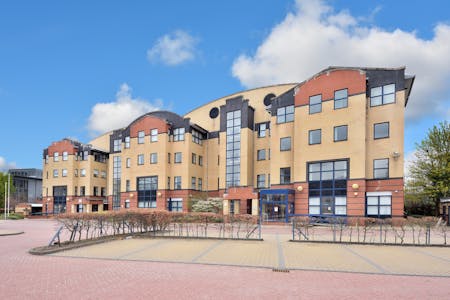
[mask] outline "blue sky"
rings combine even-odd
[[[245,89],[268,84],[301,81],[330,65],[375,66],[407,66],[407,73],[417,74],[416,83],[408,106],[405,134],[405,157],[414,150],[414,144],[424,137],[428,128],[442,120],[450,119],[450,37],[450,8],[447,1],[396,1],[304,1],[298,0],[202,1],[24,1],[0,1],[0,90],[1,118],[0,169],[11,167],[42,167],[42,150],[55,141],[69,136],[85,143],[102,131],[120,126],[147,110],[163,108],[183,114],[211,100]]]

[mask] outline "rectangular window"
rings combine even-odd
[[[348,137],[348,126],[346,125],[341,125],[343,126],[338,126],[334,127],[334,140],[335,142],[340,141],[346,141]]]
[[[129,199],[126,199],[125,202],[125,207],[126,209],[130,208],[130,203]]]
[[[126,180],[126,192],[129,192],[130,190],[130,180]]]
[[[47,155],[49,154],[45,155],[45,164],[48,164],[49,159],[49,155]]]
[[[290,177],[290,167],[286,168],[280,168],[280,184],[289,184],[291,180]]]
[[[371,195],[377,193],[368,193],[366,201],[367,201],[366,210],[366,215],[369,217],[389,217],[391,216],[392,206],[392,196],[387,194],[385,195]]]
[[[182,212],[182,198],[169,198],[167,202],[167,210],[173,212]]]
[[[396,102],[395,101],[395,84],[390,84],[382,86],[379,87],[371,88],[370,99],[370,106],[376,106],[383,105]]]
[[[54,162],[58,162],[59,160],[59,153],[58,152],[54,152],[54,157],[53,158]]]
[[[194,153],[192,153],[192,164],[196,164],[197,160],[197,155]]]
[[[311,96],[309,98],[309,114],[311,114],[320,113],[322,110],[322,96],[320,93],[319,95]]]
[[[257,176],[257,188],[265,188],[265,174],[260,174],[258,175]]]
[[[195,190],[196,188],[196,177],[192,177],[191,180],[191,189]]]
[[[105,187],[101,187],[101,192],[100,196],[105,197],[106,195],[106,188]]]
[[[86,195],[85,190],[85,186],[80,186],[80,196],[85,196]]]
[[[259,149],[261,150],[257,150],[257,158],[258,162],[260,160],[265,160],[266,158],[266,150],[264,149]]]
[[[62,159],[63,161],[67,161],[68,159],[68,153],[69,152],[65,151],[63,153]]]
[[[171,163],[171,153],[168,153],[167,159],[168,157],[168,163]]]
[[[282,123],[293,122],[294,120],[294,105],[289,105],[291,106],[282,107],[278,108],[277,111],[277,122],[278,124]]]
[[[78,189],[76,185],[74,188],[74,196],[78,196]]]
[[[153,129],[151,130],[150,141],[153,142],[157,142],[158,140],[158,129]]]
[[[185,128],[175,128],[173,132],[173,141],[184,141],[185,132]]]
[[[98,177],[99,175],[99,171],[96,169],[94,169],[93,172],[93,177]]]
[[[80,169],[80,175],[81,177],[85,177],[86,175],[86,170],[84,169]]]
[[[175,153],[174,154],[174,163],[181,163],[182,161],[182,154],[181,152],[177,152]]]
[[[202,137],[201,133],[195,130],[192,130],[192,141],[197,144],[201,145],[202,143]]]
[[[313,215],[324,214],[346,215],[346,206],[348,163],[345,159],[340,161],[330,161],[314,163],[309,163],[308,166],[309,202],[309,214]]]
[[[74,176],[77,177],[78,177],[78,169],[74,169]]]
[[[101,176],[102,178],[106,178],[106,171],[101,171]]]
[[[130,136],[126,136],[125,139],[125,148],[128,148],[126,149],[130,148]]]
[[[139,154],[137,158],[137,164],[139,165],[143,165],[144,163],[144,154]]]
[[[180,190],[182,186],[181,176],[175,176],[174,179],[174,189],[176,190]]]
[[[121,140],[119,139],[115,139],[113,142],[113,150],[114,152],[118,152],[121,151]]]
[[[389,137],[389,122],[383,122],[385,123],[380,123],[374,124],[374,139],[378,139],[387,138]]]
[[[67,169],[62,169],[62,177],[67,177]]]
[[[375,159],[373,162],[373,175],[374,179],[381,179],[388,178],[389,176],[389,159],[387,158],[385,159]]]
[[[199,155],[198,162],[199,166],[203,166],[203,156]]]
[[[98,188],[99,187],[95,186],[93,188],[93,196],[98,196]]]
[[[167,177],[167,189],[170,190],[170,181],[171,181],[170,177]]]
[[[126,168],[130,168],[131,166],[131,158],[126,158]]]
[[[321,144],[321,129],[317,129],[315,130],[310,130],[309,133],[309,145],[320,144]]]
[[[157,164],[158,160],[157,157],[157,153],[151,153],[150,156],[150,164]]]
[[[138,201],[138,208],[156,208],[156,197],[158,185],[158,176],[150,176],[148,177],[141,177],[137,179]]]
[[[280,139],[280,151],[290,151],[291,149],[291,137],[285,137]]]
[[[198,178],[198,190],[201,191],[203,190],[202,182],[202,178]]]
[[[348,90],[346,89],[341,89],[343,90],[339,90],[335,91],[334,96],[334,109],[339,109],[348,107]]]
[[[138,144],[144,144],[145,140],[145,131],[139,131],[138,134]]]
[[[236,111],[227,112],[226,117],[227,117],[226,124],[226,161],[225,159],[226,167],[226,172],[225,183],[227,188],[231,186],[239,186],[240,182],[240,166],[241,134],[240,136],[241,128],[241,110],[234,110]],[[218,158],[218,165],[219,163],[219,156]]]
[[[56,178],[58,177],[58,169],[54,169],[53,172],[53,177]]]
[[[266,136],[267,126],[267,124],[265,123],[261,123],[263,124],[259,124],[258,131],[258,137],[261,138]]]

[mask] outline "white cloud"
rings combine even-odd
[[[16,168],[16,166],[15,162],[7,162],[5,158],[0,156],[0,172],[5,172],[9,170],[10,169]]]
[[[239,79],[245,87],[253,87],[277,83],[302,81],[328,66],[340,66],[394,67],[405,66],[407,74],[415,74],[416,78],[406,113],[408,119],[415,119],[425,116],[441,115],[448,110],[449,101],[445,104],[450,92],[450,61],[448,55],[450,51],[450,26],[441,23],[434,27],[434,36],[428,40],[417,37],[416,32],[408,32],[398,29],[390,31],[377,27],[364,25],[364,17],[354,17],[347,11],[336,12],[324,2],[319,0],[297,0],[295,11],[288,13],[284,20],[275,26],[253,55],[242,54],[234,62],[232,69],[233,75]],[[380,12],[377,7],[373,14]]]
[[[136,98],[132,98],[131,89],[125,82],[120,87],[119,91],[116,94],[116,101],[105,103],[98,103],[92,108],[88,123],[88,128],[92,135],[100,134],[112,130],[124,127],[137,118],[142,115],[149,112],[161,109],[163,105],[161,100],[155,100],[153,104],[144,99]]]
[[[167,65],[172,66],[178,65],[183,63],[194,59],[197,53],[196,46],[199,40],[197,39],[186,32],[181,30],[177,30],[159,38],[156,42],[152,48],[147,51],[147,57],[150,62],[157,62],[159,61]]]

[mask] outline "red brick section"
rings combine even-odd
[[[134,138],[137,137],[139,131],[145,131],[146,136],[150,135],[151,130],[154,129],[158,129],[158,134],[163,133],[167,133],[169,128],[169,125],[163,120],[159,118],[152,116],[150,116],[146,115],[141,118],[132,124],[130,128],[130,136]]]
[[[309,212],[308,201],[309,195],[309,191],[308,184],[309,183],[306,182],[302,183],[296,183],[294,187],[295,191],[295,214],[308,214]],[[299,191],[298,188],[300,186],[302,187],[302,191]]]
[[[359,70],[332,70],[311,79],[303,84],[299,86],[299,90],[295,97],[295,104],[296,106],[309,104],[309,97],[318,94],[322,94],[322,100],[334,99],[334,92],[337,90],[348,88],[348,95],[364,93],[366,88],[366,78],[365,73],[361,74]]]
[[[398,179],[374,180],[367,180],[367,192],[383,192],[388,191],[392,192],[392,216],[403,216],[404,212],[404,181],[402,177]]]
[[[253,187],[229,187],[228,190],[227,194],[224,194],[224,199],[231,200],[238,200],[257,199],[258,197],[258,192],[255,191]]]
[[[366,184],[366,180],[362,179],[363,180],[347,180],[347,215],[352,216],[365,216],[365,200]],[[358,188],[353,188],[354,184],[358,185]]]
[[[72,155],[76,153],[77,151],[77,149],[70,141],[66,140],[61,140],[63,141],[53,142],[51,146],[48,147],[48,154],[49,156],[53,156],[55,152],[58,152],[61,156],[62,154],[62,152],[67,151],[70,156],[70,154]],[[62,160],[62,158],[59,159]]]

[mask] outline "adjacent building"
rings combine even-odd
[[[413,76],[405,76],[405,68],[366,68],[330,67],[299,83],[275,85],[240,92],[214,100],[182,116],[166,111],[150,112],[139,117],[127,126],[103,135],[85,145],[69,139],[56,142],[44,150],[44,171],[43,198],[50,211],[88,212],[105,210],[154,209],[173,211],[189,211],[191,200],[212,197],[223,198],[223,214],[259,214],[266,221],[287,221],[290,215],[389,216],[403,215],[403,163],[404,113],[414,80]]]

